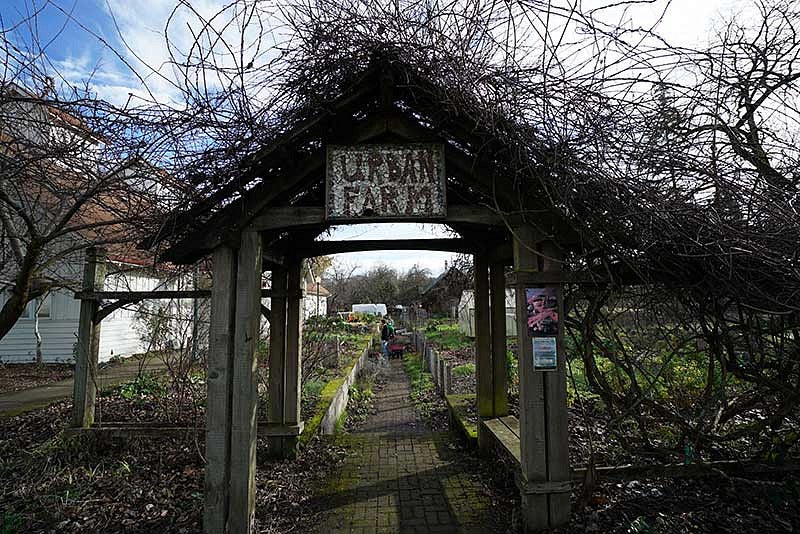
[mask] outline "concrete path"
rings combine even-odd
[[[64,380],[25,390],[3,394],[0,394],[0,417],[9,417],[47,406],[55,402],[71,397],[73,393],[73,378]],[[98,389],[103,390],[131,380],[137,376],[141,369],[148,372],[160,372],[165,371],[166,367],[162,359],[154,357],[150,357],[144,362],[137,358],[129,358],[121,362],[100,370],[98,377]]]
[[[378,413],[371,416],[356,433],[339,436],[338,441],[349,446],[351,453],[342,468],[332,475],[330,486],[317,498],[325,511],[317,532],[354,534],[381,533],[453,533],[506,532],[511,519],[497,517],[477,475],[464,461],[466,454],[447,433],[430,432],[417,417],[409,398],[409,383],[400,361],[392,361],[388,369],[388,384],[376,397]]]

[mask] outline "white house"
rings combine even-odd
[[[109,239],[109,271],[104,290],[151,290],[163,285],[164,276],[145,268],[153,262],[129,245],[120,244],[119,235],[125,235],[125,225],[113,221],[125,219],[125,215],[113,216],[107,207],[123,207],[134,213],[145,205],[154,207],[153,197],[164,203],[170,198],[163,172],[139,158],[129,158],[111,165],[114,155],[101,155],[106,141],[93,133],[77,118],[54,107],[22,87],[4,87],[0,104],[0,155],[6,188],[2,192],[30,211],[29,215],[43,228],[69,211],[71,196],[88,188],[97,180],[118,177],[139,189],[136,194],[126,196],[115,189],[86,203],[72,215],[69,224],[78,229],[53,236],[47,243],[46,258],[41,258],[41,279],[58,280],[58,286],[80,286],[83,265],[82,248],[102,240],[98,229],[104,229],[107,238],[113,231],[119,234]],[[72,360],[77,333],[80,304],[68,289],[53,291],[28,304],[26,312],[0,341],[0,362],[35,361],[37,349],[37,329],[41,339],[43,361],[51,362]],[[120,309],[102,321],[99,354],[100,361],[144,351],[135,315],[136,309]],[[20,249],[19,226],[7,215],[14,210],[6,209],[0,225],[0,307],[7,299],[3,286],[8,287],[18,272]],[[28,199],[26,185],[38,192]],[[49,188],[41,184],[43,175],[50,181]],[[26,165],[14,165],[21,160]],[[47,194],[40,194],[38,186]]]
[[[43,362],[68,362],[74,360],[74,349],[77,337],[80,301],[74,299],[72,291],[61,290],[50,293],[42,299],[29,303],[26,313],[0,342],[0,362],[35,362],[37,341],[35,331],[37,320],[42,342]],[[146,351],[149,346],[141,339],[144,325],[135,319],[138,305],[132,305],[115,311],[102,321],[99,352],[99,361],[106,361],[115,356],[128,356]],[[175,282],[165,285],[164,278],[143,269],[111,261],[113,268],[125,267],[125,272],[108,276],[104,285],[104,291],[145,291],[159,289],[177,289]],[[0,294],[0,306],[4,303],[6,296]],[[34,316],[38,309],[38,318]]]

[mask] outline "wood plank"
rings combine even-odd
[[[432,251],[473,252],[479,248],[482,244],[459,238],[451,239],[411,239],[389,240],[362,240],[340,241],[313,241],[299,244],[295,242],[291,244],[292,252],[302,257],[311,257],[350,252],[384,250],[427,250]]]
[[[568,415],[566,393],[566,358],[564,342],[564,325],[559,328],[557,340],[557,371],[544,373],[545,405],[545,416],[548,423],[547,439],[548,482],[557,483],[569,479],[570,473],[568,441]],[[553,528],[569,523],[571,509],[569,493],[552,493],[549,497],[550,523]],[[563,265],[561,261],[562,252],[553,242],[547,241],[541,244],[542,273],[552,272],[560,274]],[[564,318],[563,288],[559,285],[553,285],[557,290],[559,306],[558,313],[560,318]]]
[[[519,438],[520,434],[520,425],[519,420],[516,416],[508,415],[503,417],[499,418],[509,429],[513,433]]]
[[[521,463],[521,451],[519,437],[514,434],[500,419],[488,419],[481,422],[491,433],[496,442],[500,444],[515,461],[519,466]]]
[[[97,385],[96,381],[100,334],[100,322],[94,320],[99,303],[92,301],[82,301],[80,308],[77,349],[74,376],[72,426],[85,428],[91,426],[94,420]],[[94,291],[103,289],[106,271],[106,252],[102,249],[91,247],[86,250],[82,287],[84,291]]]
[[[291,298],[287,300],[286,331],[285,396],[284,423],[288,425],[295,425],[300,423],[301,393],[301,353],[302,343],[303,299]],[[287,278],[287,284],[289,292],[301,289],[302,279],[302,260],[296,259],[289,263]],[[296,443],[292,443],[289,439],[285,439],[284,453],[290,456],[296,452]]]
[[[506,314],[505,269],[503,263],[493,263],[490,269],[491,356],[492,364],[492,417],[506,416],[509,412],[508,401],[508,383],[506,333]]]
[[[518,282],[516,286],[516,305],[520,385],[520,427],[522,494],[522,514],[526,529],[532,531],[543,530],[549,528],[547,496],[542,494],[526,494],[523,486],[527,483],[547,482],[546,431],[544,388],[543,373],[534,371],[531,340],[528,335],[525,284]],[[538,232],[528,226],[514,228],[514,267],[516,271],[533,272],[539,271],[534,239]]]
[[[483,255],[477,254],[474,258],[474,288],[475,338],[476,360],[476,399],[478,416],[482,418],[493,416],[493,370],[491,348],[488,266],[487,258]],[[492,443],[478,425],[478,444],[480,449],[485,452],[489,451]]]
[[[211,301],[211,319],[207,360],[206,450],[204,530],[207,534],[224,532],[228,516],[232,403],[233,352],[234,348],[234,318],[236,299],[236,252],[228,247],[219,247],[213,253],[213,270],[214,282]]]
[[[310,227],[327,224],[325,216],[325,208],[320,206],[297,207],[291,206],[265,207],[261,214],[253,218],[247,228],[252,230],[265,231],[285,230]],[[447,215],[443,217],[414,219],[414,222],[421,222],[451,224],[470,224],[492,226],[505,226],[505,221],[502,215],[487,207],[466,205],[447,205]],[[404,218],[382,218],[380,222],[409,222]],[[360,222],[364,219],[359,219],[352,222]],[[344,220],[337,220],[338,225]]]
[[[238,253],[236,291],[232,410],[231,443],[230,505],[228,527],[230,532],[249,534],[252,530],[255,507],[255,481],[258,397],[257,386],[257,360],[256,353],[259,336],[260,316],[260,296],[262,268],[262,242],[260,234],[246,231],[242,236],[241,246]]]
[[[269,380],[269,388],[267,412],[267,419],[270,424],[284,424],[285,388],[286,310],[287,297],[283,296],[272,297],[272,320],[270,324]],[[281,267],[277,267],[272,270],[272,288],[281,294],[286,294],[287,282],[287,270]],[[268,449],[271,454],[278,452],[282,447],[282,439],[278,437],[268,438]]]

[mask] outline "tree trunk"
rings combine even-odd
[[[4,338],[17,322],[24,312],[29,301],[37,295],[32,289],[36,271],[36,265],[38,257],[38,248],[33,243],[29,246],[13,285],[11,289],[11,293],[9,298],[0,310],[0,341]]]
[[[36,365],[43,365],[42,344],[42,338],[39,326],[39,314],[42,304],[45,301],[42,299],[38,300],[34,310],[34,332],[36,340]]]

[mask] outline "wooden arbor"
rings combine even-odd
[[[525,527],[531,532],[564,524],[569,518],[569,472],[563,339],[557,337],[557,366],[548,372],[535,368],[528,330],[526,288],[560,286],[560,256],[577,241],[572,230],[548,204],[526,204],[527,199],[543,198],[533,189],[504,174],[471,132],[474,126],[468,117],[441,114],[433,88],[397,63],[376,63],[321,112],[312,115],[246,161],[243,178],[175,219],[173,227],[190,229],[174,239],[162,258],[176,263],[190,263],[206,255],[213,254],[212,324],[208,365],[205,532],[250,532],[254,513],[257,392],[255,378],[256,352],[262,271],[272,271],[271,349],[268,418],[269,451],[287,457],[296,452],[298,434],[302,431],[299,396],[301,345],[300,265],[303,257],[360,250],[392,249],[449,250],[473,254],[475,259],[477,379],[478,411],[483,419],[506,415],[505,267],[513,264],[517,301],[521,394],[521,473],[519,478]],[[436,143],[442,147],[446,170],[446,210],[435,215],[414,215],[414,221],[444,223],[460,234],[458,239],[437,240],[321,242],[314,239],[332,225],[325,183],[327,146],[333,143],[340,145]],[[408,219],[361,213],[337,223],[386,222]],[[238,199],[229,201],[245,184],[249,187]],[[478,439],[484,448],[488,446],[484,435]]]

